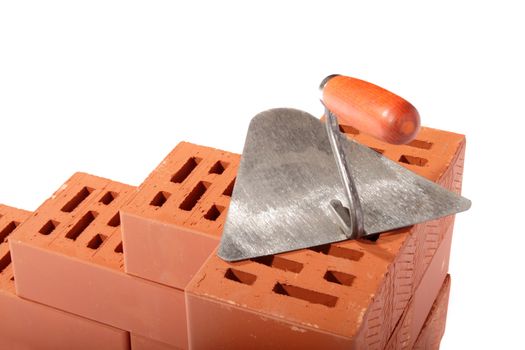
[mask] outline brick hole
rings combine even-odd
[[[309,248],[310,250],[327,255],[330,255],[335,257],[342,258],[354,261],[359,261],[365,253],[352,249],[345,248],[329,244],[325,244],[327,245],[323,245]]]
[[[377,153],[380,154],[384,154],[385,150],[377,148],[371,147],[369,148],[371,149]]]
[[[121,242],[115,247],[114,251],[115,253],[119,253],[122,254],[123,252],[123,243]]]
[[[224,162],[220,161],[218,161],[209,169],[209,173],[219,174],[219,175],[223,173],[226,168],[228,167],[229,163]]]
[[[341,125],[340,123],[339,128],[339,129],[342,133],[354,135],[357,135],[361,132],[355,128],[351,126],[347,125]]]
[[[93,211],[89,211],[72,227],[66,235],[65,237],[72,240],[76,240],[80,235],[95,219],[98,214],[99,213],[97,213]]]
[[[157,193],[150,203],[151,206],[162,207],[170,196],[170,193],[162,191]]]
[[[291,285],[279,283],[276,283],[273,289],[275,293],[303,300],[311,303],[324,305],[328,307],[333,307],[336,305],[338,298],[334,296],[322,293],[299,287]]]
[[[52,233],[57,227],[59,224],[59,222],[58,221],[50,220],[43,225],[39,231],[40,234],[44,235],[48,235]]]
[[[11,282],[12,280],[12,283],[15,279],[13,275],[10,279]]]
[[[182,167],[172,176],[170,181],[174,183],[182,183],[192,172],[197,166],[202,159],[197,157],[193,157],[188,159]]]
[[[98,201],[106,205],[109,205],[118,195],[117,193],[110,191],[109,191],[104,194],[104,196]]]
[[[399,158],[399,162],[419,166],[424,166],[426,165],[428,161],[427,159],[414,156],[407,155],[403,155]]]
[[[107,223],[107,225],[112,227],[116,227],[120,226],[120,216],[118,211]]]
[[[236,181],[235,177],[230,183],[226,189],[224,190],[223,195],[231,197],[232,195],[233,190],[235,183],[235,179]]]
[[[353,275],[338,271],[329,270],[324,274],[324,279],[330,282],[339,284],[347,286],[351,286],[355,278],[355,276]]]
[[[66,212],[71,212],[76,208],[90,195],[93,190],[92,188],[87,187],[83,187],[73,198],[62,207],[61,211]]]
[[[251,261],[271,267],[286,271],[290,271],[295,273],[299,273],[303,268],[303,264],[298,262],[283,258],[284,257],[274,256],[270,255],[270,256],[259,257],[251,259]]]
[[[212,206],[204,216],[205,219],[212,221],[216,221],[221,214],[225,208],[221,206],[216,205],[212,205]]]
[[[414,147],[427,150],[432,149],[430,148],[434,145],[432,144],[434,143],[430,142],[416,139],[407,144],[409,145],[408,146]]]
[[[199,200],[203,195],[206,191],[210,184],[209,182],[200,181],[186,197],[183,201],[179,206],[179,208],[183,210],[188,211],[192,210]]]
[[[16,228],[19,224],[19,222],[13,221],[12,221],[0,231],[0,243],[2,243]]]
[[[98,249],[106,239],[107,238],[105,235],[101,234],[97,234],[88,242],[87,247],[94,250]]]
[[[229,267],[225,274],[225,278],[237,282],[248,285],[252,285],[256,280],[257,276],[253,275],[253,274],[238,270]]]
[[[11,263],[11,259],[10,252],[7,252],[0,260],[0,273],[4,271]]]

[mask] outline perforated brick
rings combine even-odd
[[[10,243],[15,275],[16,292],[19,296],[144,336],[159,341],[182,348],[187,346],[185,309],[183,291],[147,281],[125,274],[123,264],[123,253],[118,213],[120,208],[135,195],[135,189],[127,185],[90,175],[79,173],[74,175],[24,223],[10,239]]]
[[[19,225],[27,219],[31,214],[30,212],[0,204],[0,289],[5,292],[14,292],[14,276],[12,266],[11,255],[9,250],[8,239],[11,234],[17,229]]]
[[[375,243],[361,239],[278,255],[274,257],[228,264],[213,254],[187,287],[187,302],[190,345],[195,349],[236,347],[265,348],[271,347],[302,348],[317,346],[336,349],[349,347],[383,349],[421,280],[445,233],[453,224],[452,216],[382,235]],[[357,132],[350,136],[412,170],[450,189],[460,190],[465,141],[462,135],[426,128],[422,128],[415,144],[400,146],[387,145]],[[342,128],[350,134],[354,130]],[[295,266],[289,270],[282,266]]]
[[[14,279],[7,241],[11,234],[15,234],[19,226],[31,216],[30,212],[6,206],[0,205],[0,305],[0,349],[120,349],[125,350],[129,349],[130,344],[128,332],[93,321],[18,297],[15,293]]]
[[[69,179],[47,200],[40,207],[24,225],[23,230],[19,230],[16,237],[35,246],[45,247],[52,246],[54,250],[73,255],[77,257],[96,261],[105,266],[119,270],[123,268],[123,254],[115,251],[121,243],[119,209],[134,193],[135,189],[131,186],[83,173],[76,173]],[[108,200],[108,193],[111,194],[112,200]]]
[[[198,269],[219,243],[239,162],[239,155],[215,149],[182,142],[174,149],[148,177],[139,188],[136,197],[122,209],[122,219],[125,253],[125,265],[127,273],[161,283],[183,289]]]

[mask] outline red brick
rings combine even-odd
[[[447,277],[436,299],[420,333],[413,347],[414,350],[438,350],[440,346],[440,343],[445,331],[447,313],[450,290],[450,276]]]
[[[6,257],[9,253],[6,235],[0,243],[0,259],[4,261],[0,273],[0,349],[7,349],[107,349],[118,349],[127,350],[130,346],[129,333],[125,331],[96,322],[18,297],[15,293],[12,265],[5,265]],[[31,213],[22,210],[0,205],[0,232],[7,234],[9,230],[13,235],[21,223],[30,217]],[[16,230],[10,230],[14,226]]]
[[[147,338],[133,334],[131,336],[131,350],[179,350],[181,349],[164,343],[160,342]]]
[[[9,240],[12,254],[17,294],[22,297],[135,333],[139,335],[182,348],[187,344],[184,294],[182,290],[168,287],[129,275],[124,272],[120,230],[116,221],[112,221],[122,205],[132,198],[135,193],[134,187],[85,174],[76,174],[28,219]],[[85,198],[72,210],[65,213],[62,209],[69,203],[80,192]],[[45,236],[39,232],[48,221],[58,222],[54,230]],[[111,192],[114,199],[110,202],[107,192]],[[105,235],[105,240],[98,235]]]
[[[383,235],[375,242],[360,240],[348,241],[325,246],[319,252],[304,250],[277,255],[273,260],[245,261],[234,263],[226,263],[213,254],[187,287],[187,301],[190,344],[194,349],[243,347],[258,348],[277,347],[300,348],[317,345],[327,348],[342,348],[353,347],[384,348],[421,280],[444,234],[453,225],[453,217],[448,217]],[[415,144],[400,146],[387,145],[363,134],[353,135],[358,141],[372,147],[421,175],[457,191],[461,182],[464,136],[427,128],[422,128]],[[290,265],[302,267],[294,271],[286,270]]]
[[[239,155],[215,149],[182,142],[175,148],[147,178],[139,188],[136,197],[122,209],[123,236],[125,251],[125,267],[127,273],[171,286],[183,289],[201,265],[218,245],[231,195],[230,191],[236,176],[239,159]]]
[[[444,238],[433,256],[430,264],[416,290],[411,297],[410,303],[404,311],[400,319],[385,348],[387,350],[408,349],[412,349],[417,338],[422,329],[424,323],[431,311],[432,306],[435,302],[446,281],[447,274],[450,255],[450,249],[452,238],[452,226],[450,226],[444,236]]]

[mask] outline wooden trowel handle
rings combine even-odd
[[[365,81],[350,77],[338,75],[333,75],[324,79],[321,85],[323,102],[328,109],[338,117],[339,121],[343,124],[352,126],[364,133],[368,134],[382,141],[394,144],[404,144],[413,140],[419,130],[420,124],[419,114],[415,107],[407,101],[385,89]]]

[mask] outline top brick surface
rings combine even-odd
[[[239,155],[207,147],[181,142],[175,148],[148,177],[139,188],[136,197],[122,209],[127,213],[165,223],[183,226],[214,237],[220,236],[228,207],[240,157]]]
[[[58,252],[97,263],[104,266],[123,271],[123,256],[121,239],[119,210],[135,193],[134,187],[99,177],[83,173],[76,173],[69,179],[26,220],[13,235],[13,239],[19,240],[41,247],[49,247]]]
[[[24,210],[11,207],[0,204],[0,290],[2,290],[14,293],[14,280],[8,243],[8,237],[15,232],[22,222],[23,222],[30,217],[31,213]]]
[[[454,159],[454,155],[458,149],[465,141],[464,135],[454,133],[426,127],[422,127],[416,139],[406,145],[393,145],[382,142],[349,126],[340,125],[340,129],[350,137],[355,140],[375,150],[390,159],[395,161],[418,174],[432,181],[437,182],[449,168],[449,166]]]
[[[353,240],[272,256],[232,263],[227,263],[213,254],[193,279],[186,290],[189,295],[250,310],[271,318],[283,320],[290,323],[349,339],[355,336],[375,295],[383,282],[389,267],[399,254],[401,247],[408,245],[413,230],[409,228],[382,234],[376,242],[365,240]],[[372,148],[411,170],[433,181],[441,183],[445,181],[444,176],[463,149],[465,136],[423,127],[415,141],[407,145],[396,146],[384,143],[347,126],[340,127],[346,134],[359,142]]]

